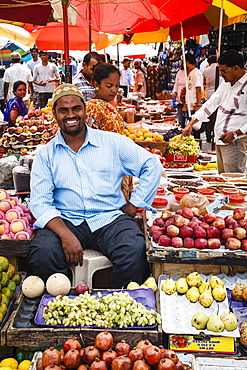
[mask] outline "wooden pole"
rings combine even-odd
[[[91,0],[88,0],[89,10],[89,52],[91,52],[92,46],[92,31],[91,16],[92,15],[91,12]]]
[[[68,21],[67,6],[69,2],[68,0],[62,0],[63,17],[64,31],[64,50],[65,70],[65,82],[70,83],[72,83],[72,66],[70,65],[69,52],[69,40],[68,25]]]

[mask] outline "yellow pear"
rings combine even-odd
[[[130,282],[127,286],[128,291],[129,290],[133,290],[141,288],[140,287],[138,283],[134,282]]]
[[[143,284],[147,286],[149,288],[153,289],[155,292],[158,288],[154,277],[149,277]]]

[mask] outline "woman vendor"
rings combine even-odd
[[[103,63],[96,66],[93,73],[93,83],[96,90],[95,97],[87,102],[86,111],[87,115],[86,122],[90,127],[106,131],[116,132],[122,134],[125,127],[123,118],[122,117],[116,108],[111,102],[113,102],[118,92],[120,81],[120,72],[115,66],[109,63]],[[129,199],[129,195],[131,183],[131,177],[124,175],[122,183],[122,190],[124,195],[127,200]]]
[[[8,123],[8,127],[15,126],[16,120],[18,116],[24,116],[28,113],[28,109],[25,105],[23,101],[24,96],[25,98],[26,92],[26,83],[20,80],[17,80],[13,85],[13,92],[15,96],[15,97],[9,100],[6,105],[4,113],[4,120]]]

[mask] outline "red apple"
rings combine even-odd
[[[232,215],[228,215],[224,218],[225,222],[225,224],[228,228],[229,226],[234,220]]]
[[[193,210],[192,212],[191,208],[187,207],[184,207],[182,210],[182,215],[183,217],[188,219],[192,219],[194,215]]]
[[[226,248],[230,249],[231,250],[236,250],[241,248],[241,241],[239,239],[232,237],[233,238],[228,238],[226,241]]]
[[[159,226],[160,227],[164,226],[165,222],[164,221],[161,217],[157,218],[156,218],[153,223],[155,225]]]
[[[191,209],[193,213],[195,216],[199,216],[200,214],[200,212],[198,208],[194,207],[191,208]]]
[[[38,126],[38,131],[41,132],[45,131],[46,130],[46,126],[42,124],[43,125]]]
[[[42,113],[41,109],[37,108],[36,110],[35,108],[35,114],[37,117],[42,115]]]
[[[169,225],[173,225],[173,218],[170,218],[166,220],[165,223],[165,224],[166,229]]]
[[[201,222],[198,217],[194,216],[191,220],[192,221],[197,222],[197,224],[200,224]]]
[[[193,235],[193,228],[186,226],[182,226],[180,230],[180,236],[183,238],[188,237],[192,237]]]
[[[211,249],[219,249],[221,245],[221,241],[217,238],[212,238],[208,239],[208,248]]]
[[[1,239],[12,239],[12,237],[10,233],[6,233],[1,235]]]
[[[162,219],[166,221],[168,219],[172,217],[172,212],[171,212],[168,210],[164,210],[162,213],[161,218],[162,216]]]
[[[27,113],[28,118],[30,118],[35,115],[35,109],[34,108],[30,108],[28,111],[28,115]]]
[[[233,229],[234,236],[238,239],[240,239],[240,240],[245,238],[246,236],[246,230],[244,228],[238,227]]]
[[[216,238],[220,236],[220,231],[217,227],[213,226],[210,226],[207,230],[207,236],[210,238]]]
[[[5,213],[12,208],[13,208],[13,206],[12,202],[8,199],[3,199],[5,200],[1,200],[0,203],[0,211],[4,212]]]
[[[213,223],[211,224],[219,229],[221,229],[225,228],[225,222],[223,218],[219,216],[216,216],[215,220],[212,222]]]
[[[236,221],[237,220],[244,218],[246,213],[244,209],[240,208],[235,208],[233,212],[233,217]]]
[[[149,232],[151,236],[155,231],[159,231],[163,232],[163,229],[156,225],[152,225],[149,229]]]
[[[179,235],[179,228],[177,226],[173,225],[169,225],[166,230],[167,235],[170,237],[174,237]]]
[[[25,125],[24,127],[23,125],[23,133],[28,133],[29,131],[29,126]]]
[[[30,128],[30,132],[34,134],[37,132],[37,126],[31,126]]]
[[[204,229],[200,226],[199,225],[197,226],[193,229],[194,237],[199,238],[205,238],[207,234],[205,229]]]
[[[241,249],[245,251],[247,251],[247,239],[243,239],[242,241],[241,239]]]
[[[154,231],[152,235],[152,238],[155,243],[158,243],[160,237],[163,233],[163,229],[162,231]]]
[[[7,130],[7,132],[11,135],[15,133],[15,127],[9,127]]]
[[[206,214],[205,213],[204,219],[206,223],[210,223],[214,221],[216,217],[216,215],[214,213],[210,212]]]
[[[178,227],[182,227],[184,224],[184,217],[180,215],[176,214],[173,216],[173,224]]]
[[[180,248],[183,247],[183,241],[181,237],[173,237],[171,241],[172,241],[172,247],[176,248]]]
[[[194,221],[190,221],[188,225],[190,227],[193,229],[197,226],[198,226],[198,223]]]
[[[20,117],[19,115],[16,119],[16,123],[18,123],[24,119],[24,117],[20,115]]]
[[[178,209],[176,212],[176,214],[182,215],[182,209]]]
[[[200,249],[208,248],[207,247],[208,244],[206,239],[204,238],[199,238],[195,239],[195,248]]]
[[[166,235],[161,235],[159,239],[159,243],[157,243],[161,246],[162,246],[166,247],[171,246],[171,239]]]
[[[83,294],[88,291],[89,293],[89,287],[86,285],[78,284],[75,289],[77,294],[79,294],[77,295]]]
[[[187,237],[183,240],[184,246],[184,247],[189,249],[194,247],[194,239],[190,238],[191,237]]]
[[[240,227],[246,228],[247,222],[247,220],[245,219],[240,219],[237,221]]]
[[[239,227],[239,225],[237,221],[235,220],[233,220],[228,227],[232,229],[234,229],[238,227]]]
[[[221,236],[224,240],[228,240],[226,239],[233,237],[233,229],[227,228],[226,228],[222,230],[221,232]]]
[[[200,224],[200,228],[201,227],[205,230],[206,230],[211,226],[209,224],[205,222],[201,222]]]
[[[23,128],[21,126],[17,126],[15,129],[15,133],[17,134],[21,134],[23,132]]]

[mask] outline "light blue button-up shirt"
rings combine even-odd
[[[87,128],[85,141],[78,152],[74,152],[66,143],[61,132],[39,151],[35,155],[31,173],[31,193],[30,208],[36,219],[35,228],[43,228],[52,218],[61,217],[70,221],[75,225],[80,225],[85,219],[92,232],[111,222],[123,213],[120,209],[126,202],[121,190],[121,183],[123,175],[135,176],[139,178],[139,184],[131,195],[130,202],[136,206],[151,210],[151,205],[160,181],[162,167],[159,161],[155,156],[136,144],[130,139],[120,134]]]

